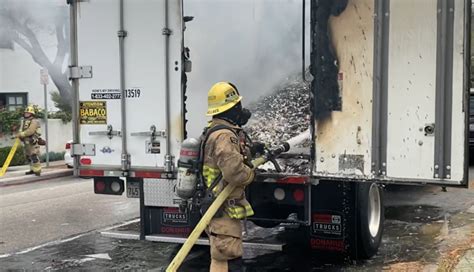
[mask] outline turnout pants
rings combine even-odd
[[[26,143],[24,144],[26,159],[29,161],[30,165],[30,170],[35,173],[41,173],[41,165],[39,157],[40,151],[40,146],[37,144],[30,144]]]
[[[240,267],[236,270],[232,269],[232,266],[229,266],[229,260],[232,264],[240,262],[243,253],[242,240],[242,229],[240,221],[241,220],[229,218],[226,214],[222,217],[212,219],[207,230],[206,231],[209,237],[210,243],[210,250],[211,260],[210,271],[215,272],[240,271]]]

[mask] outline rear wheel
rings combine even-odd
[[[356,252],[352,252],[352,255],[357,259],[367,259],[376,254],[380,245],[383,231],[384,214],[383,197],[382,189],[375,183],[360,183],[357,187],[357,194],[356,223],[357,225],[355,241],[356,247]]]

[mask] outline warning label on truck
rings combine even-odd
[[[80,124],[96,125],[107,124],[107,112],[106,101],[81,101],[80,104],[80,112],[79,114]]]

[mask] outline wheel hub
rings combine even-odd
[[[372,237],[376,237],[379,231],[380,226],[381,214],[381,205],[379,188],[377,184],[374,183],[370,186],[368,198],[369,196],[368,217],[368,221],[369,231]]]

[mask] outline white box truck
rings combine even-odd
[[[468,187],[468,121],[471,0],[311,0],[309,4],[310,18],[310,70],[312,78],[308,103],[311,109],[309,129],[310,144],[303,157],[311,167],[307,174],[261,172],[249,187],[247,195],[256,211],[255,216],[247,219],[261,226],[270,227],[283,223],[298,224],[301,236],[298,242],[317,252],[329,252],[367,259],[375,254],[380,244],[383,225],[383,195],[379,184],[392,183]],[[74,136],[72,147],[76,175],[94,178],[94,192],[102,194],[126,194],[140,199],[140,229],[136,232],[106,232],[109,236],[145,240],[182,243],[200,217],[199,212],[182,212],[177,208],[180,202],[174,191],[180,145],[187,136],[187,116],[200,113],[187,112],[186,73],[191,72],[191,59],[184,43],[185,24],[192,18],[183,16],[183,0],[148,0],[93,1],[69,0],[71,20],[71,54],[70,73],[74,94]],[[245,246],[281,249],[285,243],[258,242]],[[282,160],[292,157],[291,151]],[[208,243],[204,237],[199,243]]]

